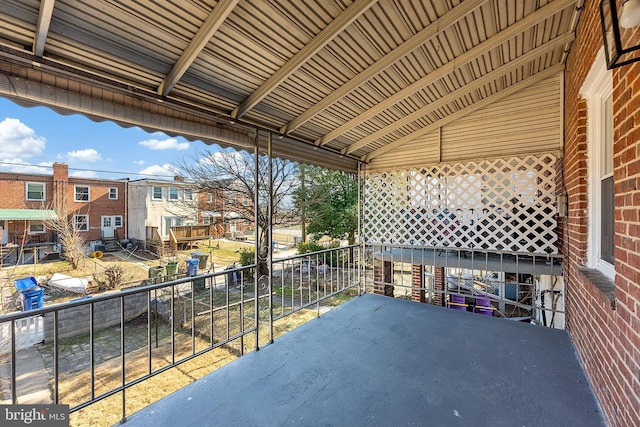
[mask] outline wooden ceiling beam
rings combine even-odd
[[[466,15],[486,2],[488,0],[467,0],[459,4],[383,57],[362,72],[334,91],[313,106],[281,128],[280,133],[286,134],[294,130],[305,123],[319,113],[373,77],[378,74],[446,28],[452,25]]]
[[[55,0],[42,0],[40,4],[38,19],[36,29],[33,46],[33,53],[35,56],[42,57],[44,53],[44,50],[48,34],[53,12],[55,4]]]
[[[314,142],[318,146],[324,145],[352,129],[374,117],[378,114],[403,100],[466,64],[485,54],[501,44],[560,11],[574,4],[576,0],[555,0],[523,18],[492,37],[482,42],[441,67],[418,80],[366,111],[341,125]]]
[[[162,96],[167,96],[188,69],[212,37],[235,7],[239,0],[219,0],[212,12],[206,19],[189,44],[175,63],[172,68],[158,88],[156,92]]]
[[[567,33],[549,42],[536,48],[516,59],[499,67],[479,78],[457,89],[422,108],[383,128],[375,132],[342,150],[341,153],[347,155],[362,147],[366,146],[387,135],[409,124],[446,105],[450,102],[458,99],[462,96],[477,90],[489,83],[533,61],[550,52],[563,46],[572,41],[576,36],[572,33]]]
[[[337,36],[345,30],[349,25],[377,2],[369,0],[358,0],[353,3],[299,51],[283,66],[272,75],[231,113],[231,119],[239,119],[243,116],[269,94],[301,66],[305,63]]]
[[[360,157],[362,161],[369,162],[373,159],[399,146],[440,128],[452,122],[460,119],[482,108],[505,98],[519,91],[552,77],[558,73],[564,70],[564,64],[560,63],[536,74],[516,84],[502,90],[480,101],[476,102],[425,127],[416,132],[401,138],[378,149],[373,151],[367,155]]]

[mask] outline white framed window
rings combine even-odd
[[[114,216],[114,227],[118,228],[123,226],[123,220],[122,216]]]
[[[152,199],[155,200],[162,200],[163,198],[163,191],[162,187],[158,186],[154,186],[153,188],[152,186]]]
[[[46,232],[45,226],[43,221],[30,221],[29,226],[29,234],[42,234]]]
[[[88,231],[89,229],[89,219],[88,215],[75,215],[74,218],[74,228],[79,231]]]
[[[184,188],[183,193],[184,200],[188,201],[192,201],[193,199],[193,190],[191,189],[185,189]]]
[[[168,190],[168,200],[173,201],[175,201],[179,199],[179,195],[178,188],[174,187],[170,187]]]
[[[615,279],[614,256],[614,203],[613,168],[613,137],[614,133],[613,116],[613,85],[612,72],[607,70],[603,47],[598,54],[580,91],[582,96],[587,102],[588,192],[588,218],[589,216],[587,259],[588,267],[597,269],[611,279]]]
[[[112,187],[110,188],[109,189],[109,197],[108,195],[109,200],[117,200],[118,198],[118,188],[116,187]]]
[[[44,201],[46,193],[46,183],[31,182],[27,182],[25,186],[26,198],[27,201]]]
[[[90,200],[90,190],[89,186],[83,186],[77,185],[75,186],[74,187],[74,200],[78,202],[89,202]]]
[[[213,199],[213,195],[209,193],[207,194],[206,195],[206,202],[208,203],[212,203]]]

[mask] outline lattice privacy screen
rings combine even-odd
[[[365,178],[364,231],[366,240],[371,243],[430,246],[445,246],[543,254],[557,254],[557,246],[555,193],[556,183],[556,157],[551,154],[519,158],[487,160],[478,162],[443,164],[416,169],[370,174]]]

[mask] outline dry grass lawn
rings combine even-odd
[[[231,347],[219,347],[178,366],[170,369],[126,390],[126,414],[129,415],[162,398],[236,359],[239,352],[239,339]],[[117,394],[72,413],[70,419],[70,426],[89,426],[93,427],[110,426],[120,422],[122,415],[122,393]],[[64,402],[77,402],[87,399],[87,384],[91,384],[89,372],[82,373],[74,373],[72,378],[67,378],[62,381],[64,388],[60,392]],[[303,310],[274,322],[274,339],[308,321],[317,317],[317,312],[313,310]],[[145,350],[140,350],[138,354],[127,354],[127,379],[136,378],[148,372],[148,361]],[[100,385],[105,388],[120,385],[119,359],[115,359],[108,364],[101,365]],[[248,334],[244,339],[245,354],[254,350],[255,335]],[[267,327],[261,329],[259,340],[261,345],[265,345],[269,339]],[[155,360],[154,369],[170,360],[165,356]],[[208,343],[198,339],[197,347],[209,345]],[[162,345],[168,345],[165,340]]]

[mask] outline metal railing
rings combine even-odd
[[[21,370],[18,353],[25,350],[25,339],[21,337],[25,326],[36,325],[41,341],[35,347],[45,361],[40,373],[47,377],[46,387],[51,387],[52,404],[68,403],[72,413],[107,398],[121,394],[121,421],[127,420],[127,396],[130,389],[157,375],[217,348],[224,347],[239,355],[259,348],[260,342],[273,342],[273,325],[275,321],[305,308],[315,307],[319,315],[322,304],[329,304],[331,298],[350,290],[355,294],[360,292],[362,271],[358,263],[360,256],[358,246],[348,246],[272,261],[270,276],[256,277],[257,266],[251,265],[122,290],[114,293],[92,297],[85,297],[66,303],[0,316],[0,347],[4,359],[0,363],[10,364],[10,377],[7,403],[19,404],[24,387],[17,381]],[[246,339],[251,334],[255,339]]]
[[[366,249],[366,264],[372,275],[367,282],[367,291],[446,307],[452,294],[464,297],[472,304],[477,296],[489,299],[498,316],[530,321],[545,326],[564,328],[564,291],[562,279],[562,256],[553,254],[526,254],[514,252],[465,248],[389,245],[368,245]]]

